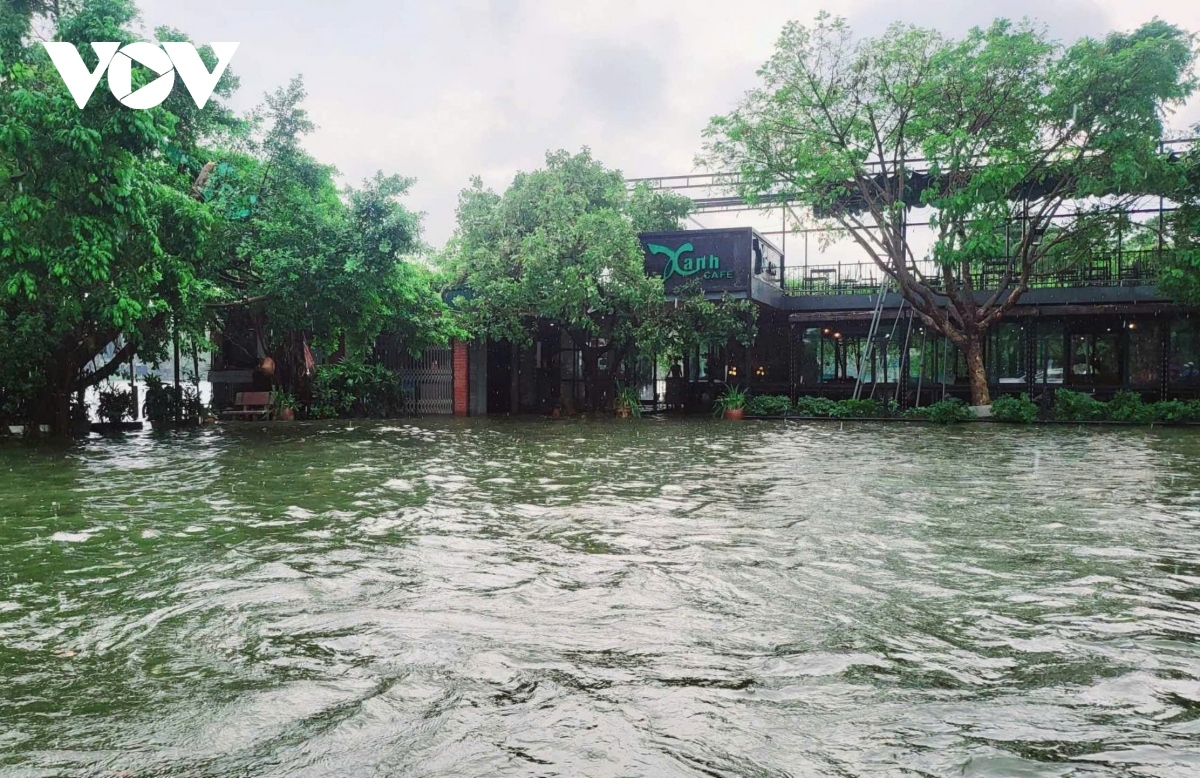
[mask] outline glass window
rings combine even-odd
[[[823,337],[821,362],[822,380],[826,382],[838,380],[839,376],[842,372],[839,368],[842,363],[843,344],[840,339],[840,333],[829,333]]]
[[[1001,324],[993,333],[992,344],[992,372],[999,384],[1024,384],[1026,379],[1025,360],[1025,329],[1023,325],[1014,323]]]
[[[1072,334],[1070,340],[1070,380],[1071,384],[1090,385],[1115,385],[1121,383],[1120,370],[1120,332],[1115,332]]]
[[[1129,348],[1128,353],[1128,382],[1134,386],[1151,387],[1157,385],[1160,379],[1161,341],[1161,329],[1156,322],[1141,322],[1131,321],[1126,324]]]
[[[1064,380],[1064,358],[1063,354],[1064,340],[1063,325],[1059,322],[1039,322],[1037,332],[1037,359],[1035,380],[1040,383],[1051,384],[1062,384]]]
[[[1195,321],[1190,319],[1182,319],[1174,322],[1171,329],[1170,380],[1172,386],[1181,387],[1191,387],[1200,386],[1200,329]]]

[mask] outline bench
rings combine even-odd
[[[240,392],[235,395],[234,407],[219,414],[222,419],[254,419],[265,420],[269,418],[272,412],[274,403],[274,392]]]

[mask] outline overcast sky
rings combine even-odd
[[[790,19],[809,21],[823,8],[847,16],[857,32],[875,35],[897,19],[957,33],[1000,16],[1038,18],[1062,41],[1134,27],[1156,15],[1191,30],[1200,30],[1200,3],[1169,0],[848,0],[842,2],[659,0],[579,3],[548,0],[252,0],[208,0],[202,3],[140,0],[146,26],[174,25],[199,42],[236,41],[241,44],[231,66],[243,81],[234,107],[247,109],[260,102],[262,94],[302,73],[309,95],[307,106],[319,128],[306,145],[317,158],[336,165],[350,184],[381,170],[418,178],[408,204],[425,213],[426,241],[440,246],[452,232],[457,194],[475,173],[500,191],[518,170],[538,167],[548,149],[590,147],[600,160],[632,177],[692,173],[702,130],[711,115],[727,111],[755,81],[755,70],[768,56],[782,25]],[[1200,102],[1195,101],[1176,121],[1181,126],[1200,120]]]

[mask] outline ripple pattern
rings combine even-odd
[[[1197,776],[1200,767],[1200,438],[1189,430],[1094,430],[811,423],[424,420],[410,423],[247,425],[213,431],[91,440],[70,448],[0,444],[0,776]]]

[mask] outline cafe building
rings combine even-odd
[[[667,365],[653,355],[639,355],[626,371],[648,408],[702,412],[726,386],[739,386],[757,394],[843,398],[856,392],[909,407],[927,405],[947,397],[970,398],[966,364],[958,349],[924,325],[872,264],[790,262],[780,247],[751,228],[641,234],[646,272],[663,278],[668,306],[686,285],[697,284],[709,300],[749,299],[757,315],[757,338],[749,348],[731,342],[688,354],[679,362]],[[1018,304],[987,334],[985,358],[993,396],[1027,393],[1035,399],[1062,386],[1106,399],[1119,390],[1133,390],[1150,400],[1200,397],[1200,319],[1159,292],[1155,284],[1160,253],[1149,249],[1094,259],[1059,273],[1037,276]],[[543,323],[530,347],[504,343],[474,344],[463,364],[470,376],[461,382],[470,389],[455,410],[475,414],[517,412],[548,412],[562,406],[562,398],[580,391],[580,361],[568,338]],[[981,269],[978,289],[987,294],[988,268]]]

